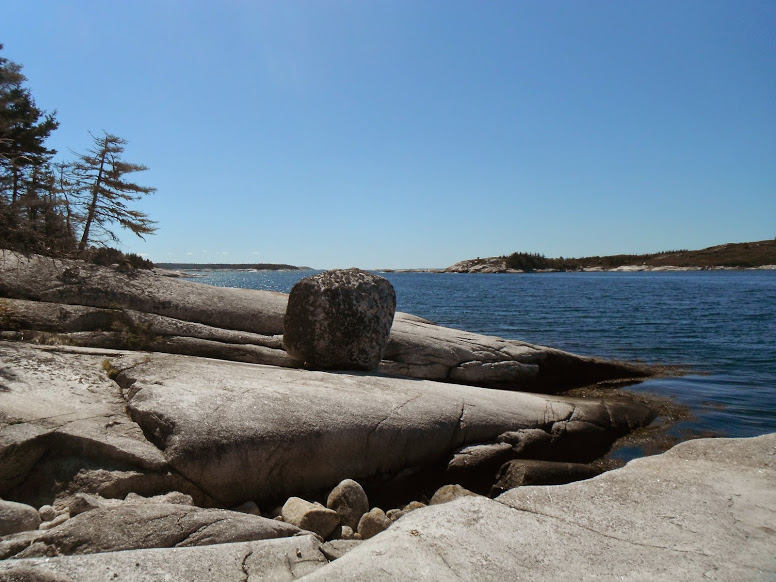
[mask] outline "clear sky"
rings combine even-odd
[[[4,0],[0,9],[0,40],[5,58],[21,63],[38,106],[56,111],[61,124],[50,143],[66,157],[89,146],[89,132],[108,131],[129,140],[125,160],[150,166],[135,181],[159,190],[139,206],[158,222],[158,233],[143,241],[125,231],[122,250],[144,254],[156,262],[279,262],[325,268],[358,266],[364,268],[443,267],[462,259],[524,251],[570,257],[702,247],[776,237],[776,2],[745,0],[244,0]]]

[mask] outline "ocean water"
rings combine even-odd
[[[707,435],[741,437],[776,432],[776,271],[702,271],[692,272],[489,274],[379,273],[392,282],[397,294],[397,309],[427,318],[441,325],[553,347],[585,355],[679,366],[686,372],[675,377],[651,379],[625,389],[659,395],[689,407],[692,417],[670,428],[681,439]],[[255,272],[215,271],[197,273],[193,280],[215,285],[288,292],[296,281],[312,272]]]

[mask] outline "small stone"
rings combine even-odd
[[[360,484],[351,479],[345,479],[338,484],[331,492],[328,497],[326,506],[330,509],[334,510],[339,514],[342,525],[346,525],[355,530],[362,516],[369,511],[369,504],[367,496]]]
[[[392,521],[388,518],[383,510],[379,508],[374,508],[363,515],[358,525],[358,534],[362,540],[370,539],[381,532],[386,530],[392,525]]]
[[[441,487],[435,492],[428,505],[433,505],[450,502],[460,497],[469,496],[477,496],[477,494],[470,491],[457,484],[450,484]]]
[[[339,515],[336,511],[326,508],[319,504],[309,502],[297,497],[291,497],[285,503],[282,510],[282,517],[285,522],[305,530],[318,534],[321,538],[326,539],[340,523],[340,519]]]
[[[261,511],[257,504],[253,501],[249,500],[231,509],[233,511],[250,514],[254,515],[261,516]]]
[[[38,528],[40,530],[48,530],[57,526],[69,520],[71,516],[66,513],[55,516],[54,519],[45,522],[40,524]]]
[[[422,508],[427,507],[427,505],[421,502],[417,501],[413,501],[409,503],[403,508],[404,513],[409,512],[418,509]]]
[[[0,536],[31,530],[36,530],[41,522],[38,510],[31,506],[25,504],[4,500],[0,500]]]
[[[354,539],[354,531],[350,526],[343,525],[342,527],[341,525],[340,539],[345,540],[350,540]]]
[[[405,513],[403,510],[399,509],[392,509],[386,512],[386,516],[393,522],[397,521],[400,517],[402,517]]]
[[[39,508],[38,512],[40,517],[43,522],[47,522],[53,520],[57,515],[57,511],[53,506],[49,505],[44,505]]]

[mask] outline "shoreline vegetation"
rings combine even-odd
[[[510,255],[463,260],[446,268],[373,269],[378,273],[513,273],[676,271],[717,270],[776,270],[776,239],[751,242],[723,244],[699,250],[677,250],[646,254],[625,254],[576,258],[550,258],[538,253],[515,252]],[[303,271],[319,270],[312,267],[269,263],[188,263],[167,262],[152,264],[157,268],[172,271]]]
[[[720,270],[776,269],[776,239],[751,242],[723,244],[699,250],[675,250],[641,255],[625,254],[576,258],[550,258],[538,253],[517,252],[505,256],[464,260],[444,269],[428,269],[427,272],[470,273],[583,272],[612,272]],[[408,270],[386,270],[386,272],[401,272],[424,271],[424,269]]]

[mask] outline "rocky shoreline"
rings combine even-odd
[[[655,507],[639,504],[640,528],[664,528],[658,505],[675,498],[676,518],[705,533],[683,541],[701,549],[685,559],[688,573],[726,565],[747,537],[748,570],[774,574],[776,567],[762,551],[773,547],[775,531],[759,524],[774,516],[774,438],[686,443],[670,453],[602,474],[594,462],[618,439],[650,424],[656,413],[647,406],[612,395],[597,399],[564,395],[571,388],[650,377],[656,370],[633,364],[582,357],[557,350],[448,329],[407,314],[396,313],[377,371],[316,370],[287,350],[283,335],[289,301],[285,294],[211,287],[154,273],[2,252],[0,256],[0,542],[0,580],[154,580],[161,579],[222,580],[367,578],[372,579],[513,579],[528,572],[537,580],[571,573],[563,544],[549,548],[558,554],[554,568],[525,558],[538,537],[530,528],[552,529],[561,540],[569,526],[554,518],[535,526],[528,522],[561,507],[536,505],[546,495],[579,505],[568,517],[577,524],[606,510],[625,520],[638,496],[655,499]],[[637,529],[614,536],[633,551],[607,559],[646,574],[660,567],[660,551],[636,549]],[[738,505],[720,507],[721,524],[699,509],[711,495],[737,495]],[[675,486],[656,497],[670,482],[682,483],[687,471],[695,472],[694,497]],[[590,526],[607,540],[614,522]],[[721,535],[729,542],[721,549],[714,545]],[[729,522],[740,524],[730,531],[718,531]],[[756,515],[747,510],[753,504],[764,509]]]
[[[639,265],[626,265],[613,268],[595,267],[582,268],[574,272],[680,272],[705,271],[770,270],[776,270],[776,265],[765,265],[751,268],[718,266],[661,266]],[[484,259],[473,259],[461,261],[444,269],[429,271],[433,272],[456,273],[481,273],[485,274],[506,273],[518,274],[527,272],[522,270],[508,268],[506,260],[498,257]],[[559,269],[537,269],[530,272],[537,273],[549,273],[566,272]]]

